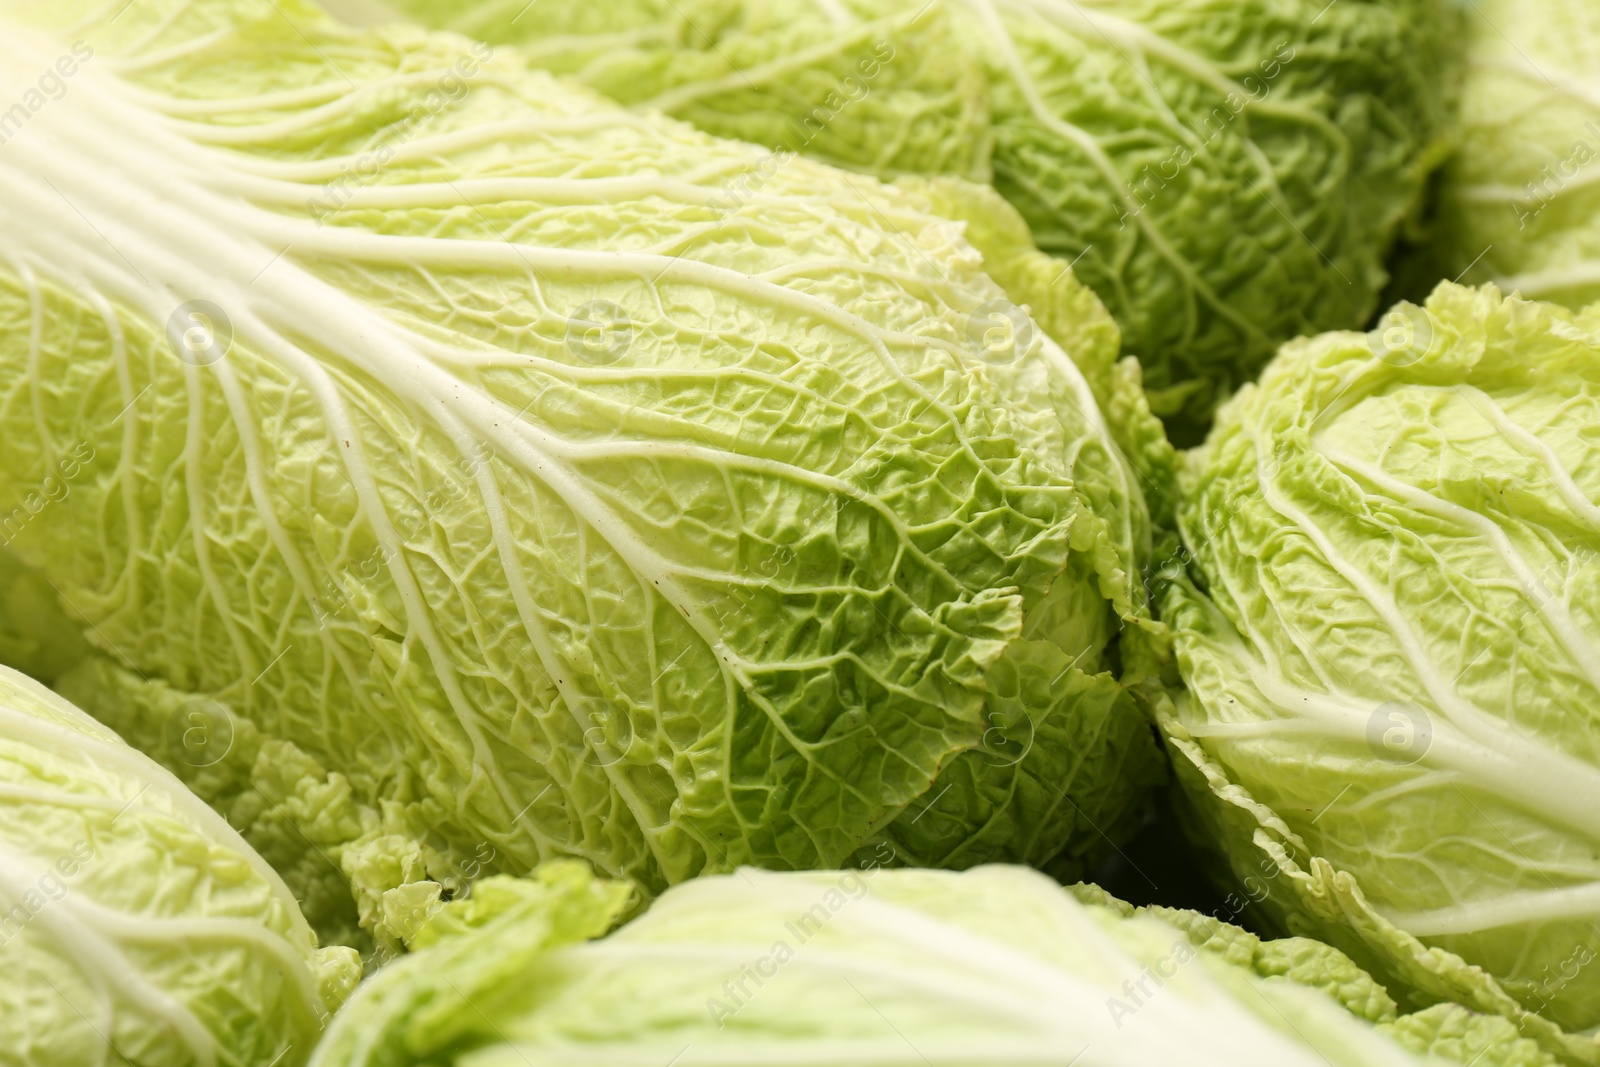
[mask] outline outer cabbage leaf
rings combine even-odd
[[[1023,217],[991,187],[952,177],[901,177],[896,186],[923,194],[932,213],[965,223],[964,236],[983,257],[984,271],[1076,362],[1102,410],[1111,436],[1135,472],[1154,526],[1165,534],[1171,531],[1176,455],[1160,420],[1152,412],[1143,384],[1143,368],[1135,357],[1118,358],[1122,333],[1102,302],[1077,278],[1068,262],[1039,250]],[[1074,401],[1064,392],[1058,403],[1070,404]]]
[[[1141,574],[1152,536],[1138,485],[1071,358],[1024,315],[993,323],[984,308],[1010,307],[957,224],[924,211],[925,198],[803,160],[764,174],[764,153],[663,119],[641,118],[462,38],[404,27],[357,33],[310,7],[257,0],[148,0],[100,22],[67,93],[4,147],[0,287],[0,524],[24,570],[16,596],[49,587],[57,611],[8,620],[9,646],[216,803],[284,871],[328,935],[396,946],[441,890],[569,854],[656,890],[709,868],[834,866],[915,824],[919,854],[966,863],[1102,849],[1161,765],[1152,732],[1112,677],[1123,623],[1150,627]],[[6,70],[49,68],[96,5],[14,6],[0,36]],[[1033,661],[1051,665],[1050,687],[1015,679]],[[761,179],[749,197],[728,203],[723,182]],[[205,730],[173,733],[170,723],[199,709]],[[1085,329],[1102,337],[1105,314],[1087,304]]]
[[[853,1063],[995,1065],[1076,1062],[1091,1067],[1180,1063],[1197,1067],[1267,1063],[1287,1065],[1551,1064],[1555,1061],[1497,1017],[1485,1020],[1461,1009],[1450,1019],[1395,1017],[1392,1000],[1379,1024],[1344,1010],[1317,979],[1331,973],[1383,993],[1334,948],[1302,939],[1282,949],[1224,924],[1198,937],[1187,930],[1206,921],[1190,913],[1137,912],[1089,886],[1072,893],[1025,867],[986,866],[959,874],[909,869],[784,875],[752,870],[695,880],[666,892],[640,917],[600,941],[586,941],[607,919],[605,891],[562,870],[519,892],[498,886],[500,902],[466,922],[451,913],[472,905],[452,902],[433,920],[431,945],[377,973],[337,1018],[314,1058],[314,1067],[491,1067],[581,1062],[599,1064]],[[1299,970],[1252,960],[1243,943],[1253,941],[1259,961],[1295,957]]]
[[[1411,275],[1422,293],[1443,276],[1471,283],[1494,281],[1504,290],[1580,308],[1600,298],[1600,104],[1591,87],[1600,67],[1593,44],[1600,38],[1600,5],[1588,0],[1561,0],[1533,5],[1494,0],[1468,6],[1468,60],[1461,90],[1459,147],[1442,172],[1437,206],[1420,246],[1396,272],[1403,278]]]
[[[1223,843],[1235,880],[1271,921],[1337,944],[1413,1007],[1444,999],[1512,1019],[1521,1031],[1576,1062],[1600,1062],[1600,1044],[1576,1033],[1600,1023],[1600,850],[1600,459],[1592,435],[1600,404],[1600,323],[1555,306],[1442,283],[1424,309],[1402,304],[1373,335],[1336,333],[1287,345],[1263,377],[1223,410],[1211,438],[1185,462],[1179,520],[1190,565],[1172,579],[1163,603],[1187,691],[1162,704],[1160,718],[1204,840]]]
[[[0,971],[0,1063],[12,1067],[57,1067],[117,1062],[142,1067],[212,1067],[305,1063],[325,1019],[359,978],[359,964],[351,949],[321,949],[283,881],[232,829],[169,774],[55,694],[16,672],[0,667]]]
[[[532,64],[574,76],[641,111],[662,110],[716,132],[878,173],[985,175],[1019,208],[1043,251],[1068,259],[1121,323],[1126,349],[1142,358],[1155,407],[1186,438],[1205,425],[1215,404],[1257,372],[1279,343],[1302,333],[1363,325],[1386,279],[1382,257],[1442,154],[1454,80],[1456,17],[1441,0],[1325,3],[1321,0],[1150,0],[1128,3],[1016,0],[642,0],[600,5],[577,0],[541,0],[534,15],[521,0],[392,0],[391,8],[432,25],[457,28],[494,42],[517,44]],[[985,114],[993,131],[980,137],[971,128]]]
[[[1509,1020],[1497,1016],[1475,1013],[1457,1004],[1443,1003],[1403,1016],[1379,1026],[1381,1030],[1412,1051],[1456,1063],[1484,1067],[1535,1067],[1556,1062],[1532,1040],[1522,1036]]]

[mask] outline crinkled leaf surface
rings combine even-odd
[[[481,874],[573,854],[655,890],[710,868],[833,866],[940,802],[917,858],[1045,860],[1113,832],[1159,765],[1151,734],[1111,677],[1121,621],[1146,622],[1140,571],[1151,533],[1138,486],[1071,359],[1024,316],[997,335],[982,309],[1006,302],[957,224],[926,212],[924,197],[798,160],[731,205],[721,184],[760,172],[764,152],[620,109],[461,37],[401,27],[354,32],[309,6],[251,0],[147,0],[115,18],[88,2],[10,7],[1,37],[5,70],[45,70],[92,23],[92,55],[0,157],[0,440],[0,522],[21,565],[8,603],[52,588],[57,611],[7,622],[13,653],[57,671],[55,684],[172,766],[246,831],[302,894],[320,929],[350,940],[357,920],[384,946],[406,936],[427,893],[396,889],[424,878],[459,887]],[[212,733],[173,733],[170,723],[203,699]],[[1048,662],[1049,685],[1017,682],[1017,664]]]
[[[1013,0],[635,0],[624,3],[543,0],[531,15],[520,0],[391,0],[398,12],[519,47],[533,65],[571,74],[642,111],[661,109],[713,131],[879,173],[946,173],[991,180],[1021,210],[1043,251],[1062,256],[1117,316],[1127,351],[1142,357],[1156,406],[1184,436],[1204,425],[1216,403],[1255,374],[1279,343],[1301,333],[1363,325],[1386,278],[1381,258],[1440,155],[1457,33],[1454,17],[1436,0],[1325,3],[1318,0],[1141,0],[1131,3]]]
[[[325,1018],[359,977],[359,964],[350,949],[321,950],[284,882],[223,820],[169,774],[60,697],[16,672],[0,667],[0,952],[0,1062],[11,1067],[130,1064],[140,1067],[232,1067],[305,1063]]]
[[[1437,212],[1415,262],[1402,267],[1426,287],[1445,276],[1472,283],[1493,281],[1506,291],[1580,308],[1600,298],[1600,103],[1592,87],[1600,68],[1594,45],[1600,38],[1600,5],[1589,0],[1557,0],[1532,6],[1507,2],[1475,3],[1466,9],[1469,38],[1466,72],[1461,89],[1459,145],[1442,174]]]
[[[1410,346],[1387,334],[1331,334],[1287,346],[1261,379],[1226,408],[1210,440],[1185,463],[1179,518],[1191,565],[1164,600],[1187,690],[1166,708],[1163,727],[1205,828],[1281,923],[1336,943],[1412,1004],[1445,998],[1514,1019],[1525,1032],[1586,1063],[1598,1057],[1592,1038],[1561,1035],[1600,1022],[1600,821],[1600,461],[1593,430],[1600,413],[1600,334],[1593,319],[1561,308],[1443,283],[1424,308],[1400,307]]]

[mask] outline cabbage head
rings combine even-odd
[[[5,649],[187,780],[279,868],[327,936],[392,946],[446,889],[569,855],[655,891],[710,869],[838,866],[865,848],[904,863],[964,866],[999,858],[1076,867],[1129,827],[1144,788],[1163,773],[1154,737],[1122,686],[1123,626],[1150,627],[1141,573],[1152,535],[1140,489],[1073,360],[984,273],[984,258],[924,194],[799,160],[774,170],[766,152],[629,112],[464,38],[406,27],[354,32],[308,4],[265,0],[142,0],[75,45],[90,0],[7,7],[0,57],[6,71],[74,70],[0,155],[0,390],[0,532],[7,542]],[[1068,275],[1055,277],[1057,332],[1089,348],[1113,338],[1104,310]],[[200,729],[170,728],[199,701]]]
[[[0,667],[0,1045],[0,1063],[10,1067],[54,1067],[114,1063],[145,1067],[214,1067],[305,1064],[324,1021],[361,974],[351,949],[320,949],[287,886],[226,822],[165,771],[50,690],[14,671]]]
[[[495,42],[519,45],[531,64],[574,76],[642,112],[664,110],[709,131],[883,175],[952,174],[992,184],[1021,211],[1043,251],[1062,257],[1106,303],[1124,331],[1125,348],[1143,359],[1153,402],[1179,434],[1193,434],[1225,395],[1253,377],[1281,342],[1301,334],[1364,325],[1386,280],[1382,257],[1440,157],[1453,86],[1456,20],[1442,0],[1138,0],[617,0],[543,0],[532,10],[521,0],[388,0],[399,13]]]
[[[918,870],[780,873],[751,870],[703,878],[669,890],[644,915],[599,941],[628,896],[572,864],[541,868],[534,879],[487,878],[470,900],[450,902],[413,940],[418,951],[379,972],[358,991],[319,1046],[312,1067],[527,1067],[579,1063],[602,1065],[862,1064],[1006,1067],[1074,1062],[1084,1067],[1225,1067],[1268,1063],[1283,1067],[1546,1066],[1556,1062],[1505,1020],[1450,1005],[1402,1016],[1384,988],[1331,946],[1300,938],[1267,941],[1195,912],[1132,908],[1089,885],[1068,890],[1027,868],[993,865],[958,873]]]
[[[1531,5],[1498,0],[1476,1],[1468,8],[1469,57],[1461,91],[1459,146],[1442,173],[1437,211],[1419,255],[1400,269],[1429,286],[1441,276],[1473,283],[1493,281],[1505,290],[1579,309],[1600,298],[1600,100],[1590,88],[1600,71],[1595,45],[1600,38],[1600,5],[1590,0],[1561,0]]]
[[[1184,458],[1179,516],[1187,558],[1164,600],[1186,689],[1163,712],[1163,728],[1204,836],[1224,845],[1235,883],[1276,924],[1335,943],[1412,1004],[1447,999],[1516,1020],[1521,1030],[1575,1062],[1600,1062],[1592,1028],[1600,1023],[1600,441],[1600,316],[1444,282],[1423,307],[1399,304],[1372,334],[1333,333],[1287,345],[1260,379],[1225,407],[1207,444]]]

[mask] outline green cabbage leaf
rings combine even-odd
[[[0,649],[175,770],[282,871],[325,937],[394,949],[449,889],[567,855],[656,891],[709,869],[838,866],[862,850],[903,863],[1086,862],[1133,826],[1142,790],[1164,774],[1153,734],[1119,680],[1123,627],[1151,628],[1142,575],[1153,536],[1139,481],[1068,352],[1003,294],[958,221],[934,213],[935,197],[799,159],[772,171],[766,152],[627,111],[465,38],[406,27],[353,31],[309,4],[243,0],[145,0],[108,19],[95,2],[8,5],[0,35],[5,70],[74,70],[0,156],[0,437],[0,534],[11,557],[0,569]],[[1103,350],[1101,389],[1139,407],[1101,306],[1067,277],[1046,310],[1073,351]],[[1159,457],[1146,410],[1136,447]]]
[[[1163,600],[1186,689],[1162,704],[1162,724],[1201,837],[1224,847],[1236,886],[1273,923],[1335,943],[1412,1006],[1448,999],[1514,1020],[1522,1031],[1573,1062],[1600,1062],[1593,1029],[1600,1020],[1600,486],[1600,317],[1443,282],[1425,306],[1398,305],[1372,334],[1333,333],[1287,345],[1261,378],[1225,408],[1208,443],[1184,459],[1179,517],[1185,548]]]
[[[547,1064],[646,1065],[789,1064],[1080,1064],[1084,1067],[1282,1065],[1545,1067],[1556,1062],[1503,1019],[1450,1006],[1403,1017],[1382,988],[1334,948],[1306,939],[1263,941],[1227,923],[1188,912],[1132,908],[1087,885],[1069,891],[1028,868],[993,865],[958,873],[917,870],[867,870],[786,874],[749,869],[696,880],[668,891],[641,916],[599,941],[627,898],[570,864],[540,869],[535,880],[491,879],[479,883],[495,900],[451,902],[421,931],[417,951],[379,972],[360,989],[319,1046],[312,1067],[541,1067]]]
[[[1152,400],[1177,434],[1192,437],[1221,399],[1254,376],[1280,343],[1301,334],[1364,325],[1387,278],[1382,258],[1442,155],[1455,78],[1456,18],[1439,0],[1139,0],[1135,3],[1040,0],[538,0],[391,0],[389,10],[496,43],[515,44],[534,66],[569,74],[642,112],[664,111],[707,130],[883,176],[948,174],[992,184],[1022,212],[1042,251],[1061,257],[1108,306],[1144,366]],[[382,18],[383,5],[345,0],[352,17]]]
[[[0,1063],[12,1067],[56,1067],[115,1063],[146,1067],[228,1067],[305,1064],[325,1020],[361,975],[356,953],[347,948],[320,949],[286,884],[225,822],[168,773],[54,693],[16,672],[0,667]]]
[[[1590,0],[1554,0],[1536,5],[1476,0],[1468,9],[1467,66],[1461,89],[1458,148],[1442,171],[1437,207],[1419,246],[1396,270],[1423,294],[1442,276],[1471,284],[1493,281],[1504,290],[1578,309],[1600,299],[1600,99],[1592,89],[1600,68],[1594,45],[1600,38],[1600,5]]]

